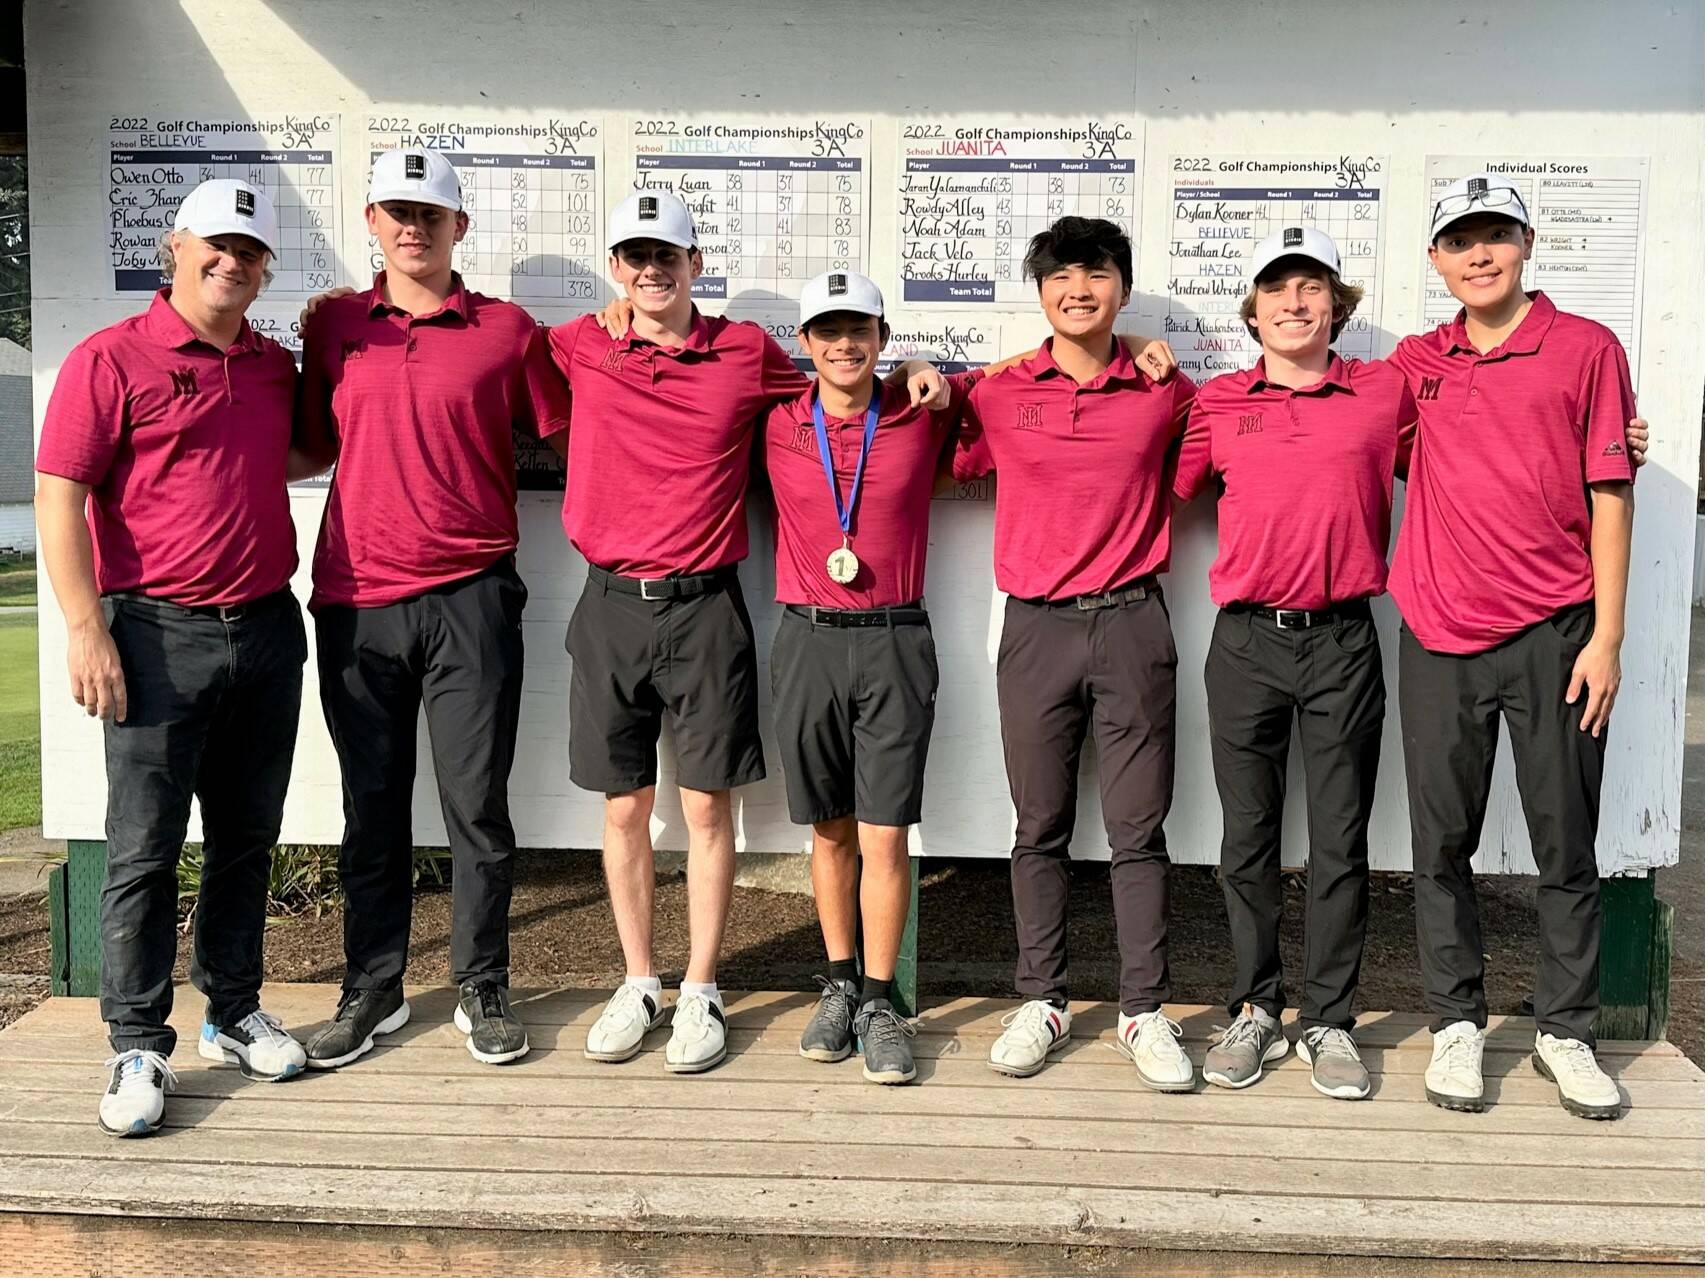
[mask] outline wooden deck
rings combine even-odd
[[[1603,1125],[1568,1117],[1530,1063],[1531,1021],[1494,1020],[1486,1057],[1489,1109],[1482,1115],[1450,1114],[1426,1103],[1420,1085],[1430,1042],[1420,1016],[1367,1014],[1357,1034],[1376,1084],[1369,1102],[1334,1102],[1315,1094],[1294,1055],[1250,1091],[1152,1094],[1110,1045],[1115,1011],[1102,1004],[1075,1009],[1077,1041],[1039,1077],[1010,1081],[987,1069],[986,1054],[1010,1002],[965,998],[927,1009],[918,1022],[919,1083],[888,1089],[863,1083],[856,1060],[829,1067],[800,1059],[795,1046],[813,1000],[802,994],[755,993],[730,997],[730,1060],[702,1077],[664,1073],[660,1030],[637,1059],[617,1067],[587,1062],[580,1049],[600,996],[578,991],[526,993],[517,1000],[534,1048],[521,1063],[495,1068],[473,1062],[450,1024],[451,990],[414,991],[412,1024],[354,1067],[276,1085],[252,1083],[194,1055],[199,997],[186,988],[179,996],[178,1090],[155,1138],[115,1141],[94,1124],[107,1048],[94,1000],[53,999],[0,1035],[0,1239],[94,1234],[100,1222],[134,1232],[139,1218],[432,1229],[883,1238],[1377,1256],[1705,1262],[1705,1075],[1667,1043],[1604,1043],[1600,1056],[1632,1102],[1622,1121]],[[313,1028],[335,1003],[333,987],[272,986],[265,1003],[299,1033]],[[1184,1008],[1187,1048],[1198,1063],[1222,1009]]]

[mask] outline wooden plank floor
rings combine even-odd
[[[1486,1056],[1488,1112],[1451,1114],[1425,1102],[1421,1082],[1430,1043],[1421,1016],[1368,1013],[1357,1032],[1376,1087],[1367,1103],[1334,1102],[1315,1094],[1294,1055],[1251,1090],[1150,1093],[1111,1045],[1115,1009],[1097,1003],[1075,1008],[1074,1045],[1035,1079],[1007,1080],[986,1068],[987,1051],[1011,1002],[963,998],[926,1010],[918,1023],[919,1084],[889,1089],[863,1083],[856,1060],[825,1066],[799,1058],[796,1041],[814,1000],[799,993],[730,996],[730,1060],[705,1076],[673,1077],[662,1069],[663,1030],[637,1059],[616,1067],[586,1061],[580,1047],[602,998],[581,990],[521,994],[534,1050],[503,1068],[475,1063],[450,1025],[451,990],[411,991],[412,1023],[356,1066],[275,1085],[253,1083],[194,1055],[199,997],[186,988],[178,999],[178,1078],[164,1130],[150,1139],[112,1140],[94,1125],[107,1051],[94,1000],[52,999],[0,1035],[0,1212],[419,1227],[874,1237],[1421,1257],[1705,1262],[1705,1075],[1667,1043],[1603,1043],[1600,1056],[1631,1102],[1621,1122],[1591,1123],[1568,1116],[1531,1065],[1532,1022],[1494,1019]],[[299,1034],[313,1030],[335,1003],[334,987],[271,986],[265,1004]],[[1185,1008],[1186,1048],[1198,1063],[1223,1009]]]

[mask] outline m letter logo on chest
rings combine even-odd
[[[1023,403],[1017,406],[1016,428],[1022,430],[1036,430],[1041,429],[1043,422],[1043,407],[1041,403]]]
[[[1442,377],[1422,377],[1417,399],[1423,401],[1437,401],[1443,382]]]
[[[172,398],[185,397],[198,394],[197,376],[194,368],[184,368],[171,371],[172,393]]]
[[[613,347],[605,353],[600,366],[603,370],[618,374],[621,370],[626,352],[623,348]]]
[[[801,454],[813,456],[817,456],[817,447],[813,425],[807,423],[796,423],[791,437],[787,442],[791,449]]]
[[[1238,421],[1237,435],[1241,436],[1263,432],[1263,414],[1259,413],[1241,414]]]
[[[363,356],[365,348],[365,341],[361,339],[343,339],[341,348],[342,359],[346,361]]]

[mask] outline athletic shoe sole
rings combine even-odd
[[[1282,1034],[1264,1050],[1262,1057],[1258,1060],[1255,1071],[1247,1078],[1237,1081],[1222,1073],[1210,1073],[1204,1064],[1203,1077],[1206,1082],[1227,1089],[1238,1090],[1251,1086],[1264,1076],[1265,1067],[1283,1058],[1291,1048],[1288,1041]],[[1126,1054],[1134,1060],[1134,1054],[1128,1050]],[[1300,1055],[1301,1047],[1299,1042],[1298,1049]]]
[[[248,1058],[236,1050],[222,1047],[217,1041],[198,1036],[197,1045],[198,1055],[204,1059],[223,1065],[237,1065],[244,1077],[253,1081],[270,1082],[282,1082],[303,1072],[304,1065],[293,1064],[276,1074],[262,1073],[254,1070]]]
[[[989,1062],[990,1068],[996,1072],[1007,1076],[1020,1078],[1033,1076],[1040,1072],[1056,1054],[1069,1044],[1071,1036],[1067,1033],[1059,1038],[1050,1046],[1042,1059],[1031,1066],[1027,1067],[998,1062],[991,1058]]]
[[[665,1017],[661,1014],[648,1024],[631,1048],[618,1052],[604,1052],[594,1051],[589,1045],[582,1050],[587,1059],[603,1063],[621,1063],[632,1059],[642,1051],[645,1036],[664,1024]]]
[[[668,1072],[679,1074],[694,1074],[707,1071],[719,1064],[726,1058],[727,1053],[726,1045],[713,1057],[702,1061],[672,1062],[665,1059],[665,1067]]]
[[[903,1073],[898,1071],[873,1071],[865,1066],[862,1071],[865,1080],[876,1084],[887,1085],[899,1085],[911,1082],[916,1078],[916,1070],[915,1066]]]
[[[158,1120],[150,1125],[145,1119],[137,1119],[126,1129],[122,1130],[109,1127],[103,1119],[98,1118],[98,1124],[103,1132],[116,1138],[127,1138],[147,1136],[156,1132],[162,1124]]]
[[[375,1046],[375,1040],[378,1035],[393,1032],[407,1023],[410,1017],[410,1006],[405,1000],[396,1011],[376,1024],[363,1043],[353,1051],[337,1058],[315,1058],[310,1056],[307,1061],[308,1068],[316,1070],[326,1070],[338,1068],[352,1062],[371,1051]]]
[[[1316,1079],[1311,1072],[1311,1084],[1316,1091],[1323,1095],[1333,1099],[1354,1100],[1366,1099],[1371,1091],[1371,1080],[1367,1086],[1360,1088],[1346,1084],[1335,1088],[1326,1086]],[[1305,1040],[1300,1038],[1294,1046],[1299,1059],[1310,1066],[1312,1071],[1313,1061]]]
[[[1568,1113],[1581,1118],[1598,1121],[1612,1121],[1622,1117],[1622,1106],[1620,1100],[1614,1105],[1596,1106],[1577,1101],[1568,1096],[1558,1083],[1560,1103]],[[1532,1064],[1538,1073],[1555,1084],[1557,1080],[1537,1051],[1531,1055]]]
[[[524,1056],[530,1051],[530,1043],[525,1038],[519,1048],[507,1052],[487,1053],[476,1048],[471,1037],[472,1023],[458,1004],[454,1012],[453,1023],[458,1031],[469,1036],[466,1042],[467,1051],[478,1061],[489,1064],[504,1064]]]
[[[1484,1113],[1485,1106],[1483,1097],[1467,1097],[1438,1092],[1429,1087],[1424,1087],[1426,1097],[1434,1105],[1450,1111],[1470,1113]]]
[[[820,1048],[814,1048],[808,1049],[802,1046],[799,1050],[800,1056],[806,1059],[826,1063],[832,1063],[844,1060],[852,1054],[852,1047],[850,1042],[847,1046],[837,1051],[832,1049]]]

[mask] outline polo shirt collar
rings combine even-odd
[[[680,347],[669,347],[638,337],[631,325],[619,343],[629,351],[639,344],[654,346],[660,351],[676,354],[691,352],[702,355],[711,349],[711,325],[695,304],[692,309],[692,323],[686,340]],[[809,400],[806,412],[809,418]]]
[[[1466,330],[1466,308],[1460,309],[1445,333],[1446,354],[1466,353],[1482,358],[1536,354],[1557,315],[1556,307],[1543,291],[1535,290],[1531,295],[1531,306],[1516,330],[1509,335],[1501,345],[1482,355],[1469,339]]]
[[[1123,341],[1115,335],[1113,360],[1101,374],[1081,385],[1079,389],[1096,389],[1111,381],[1130,381],[1139,379],[1140,375],[1135,363]],[[1068,381],[1072,380],[1057,363],[1052,353],[1053,340],[1052,336],[1045,340],[1032,358],[1018,366],[1035,381],[1057,376]]]
[[[1245,389],[1247,394],[1254,394],[1267,389],[1298,394],[1323,394],[1335,389],[1354,394],[1354,388],[1349,377],[1348,366],[1336,352],[1330,352],[1328,364],[1321,381],[1304,388],[1294,389],[1267,381],[1264,355],[1259,359],[1250,374],[1250,379]]]
[[[896,387],[888,385],[878,376],[876,390],[880,403],[879,422],[903,415],[903,411],[910,408],[910,393],[904,386]],[[811,385],[791,403],[791,414],[799,424],[811,424],[814,419],[813,409],[816,400],[817,384],[814,378]]]
[[[458,272],[452,272],[452,289],[440,308],[426,315],[412,317],[418,321],[431,320],[447,314],[453,314],[465,320],[469,317],[469,303],[464,281]],[[389,312],[402,313],[400,309],[390,304],[386,299],[384,289],[386,272],[382,270],[376,274],[373,285],[367,296],[369,317]]]
[[[169,286],[157,291],[144,318],[145,331],[150,338],[171,349],[179,349],[198,343],[217,349],[202,339],[182,316],[172,306],[169,300],[171,290]],[[241,354],[258,347],[258,339],[245,318],[236,338],[228,349],[227,354]]]

